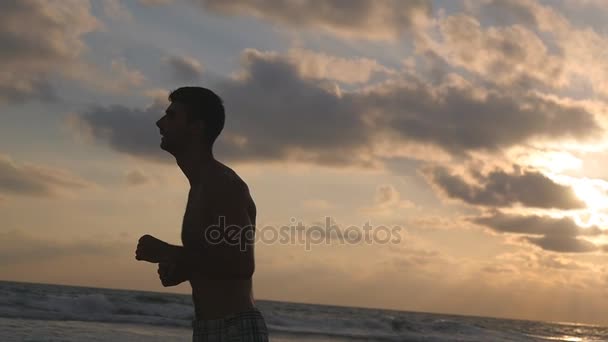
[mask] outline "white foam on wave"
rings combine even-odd
[[[164,300],[152,300],[156,294],[138,296],[132,292],[125,292],[98,290],[105,293],[95,293],[86,289],[79,293],[72,291],[54,291],[47,289],[37,289],[38,291],[25,292],[21,291],[12,293],[4,289],[0,294],[0,316],[4,317],[53,320],[67,320],[134,323],[189,327],[193,316],[192,306],[179,301],[171,301],[172,295],[164,296]]]

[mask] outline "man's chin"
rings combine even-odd
[[[172,155],[176,155],[173,152],[173,148],[172,150],[169,146],[168,147],[166,143],[162,142],[161,141],[160,148],[163,150],[167,152]]]
[[[160,146],[161,149],[170,153],[170,150],[165,142],[161,141]]]

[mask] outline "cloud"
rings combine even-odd
[[[328,91],[313,80],[301,79],[293,66],[254,50],[248,50],[242,55],[246,69],[240,79],[229,79],[219,83],[214,89],[224,100],[228,112],[226,129],[218,141],[216,153],[223,158],[238,161],[274,161],[295,160],[333,166],[344,166],[355,165],[369,168],[373,163],[366,154],[370,140],[367,125],[362,118],[362,114],[351,101],[341,101],[340,97]],[[89,131],[95,139],[107,143],[117,151],[155,160],[170,161],[158,147],[158,131],[154,124],[161,112],[160,108],[130,109],[120,106],[92,107],[75,117],[79,130]]]
[[[116,74],[121,76],[120,82],[122,87],[137,86],[141,85],[145,79],[145,76],[139,70],[131,69],[127,66],[125,59],[115,59],[111,61],[111,71]]]
[[[592,274],[599,271],[590,263],[575,261],[570,257],[563,254],[553,253],[548,253],[537,250],[528,250],[524,251],[520,251],[498,254],[494,260],[488,260],[486,266],[482,268],[482,271],[492,273],[499,273],[524,274],[528,272],[532,273],[545,279],[549,277],[566,273],[571,278],[575,272],[579,275],[583,272]]]
[[[242,59],[246,64],[253,55],[276,63],[281,63],[289,65],[294,68],[298,76],[304,79],[336,81],[351,84],[361,84],[366,83],[375,76],[387,76],[397,74],[397,71],[386,67],[380,64],[374,59],[359,57],[353,57],[349,58],[334,56],[324,53],[306,49],[298,48],[293,48],[288,50],[286,54],[282,54],[275,52],[263,52],[253,49],[246,49],[243,53]]]
[[[525,237],[525,240],[542,248],[542,249],[556,252],[571,253],[579,253],[592,252],[598,250],[598,246],[589,241],[572,237],[560,236],[545,236],[541,237]]]
[[[179,81],[186,81],[186,82],[199,80],[202,75],[203,68],[200,62],[193,58],[188,56],[171,56],[164,59],[165,63],[166,63],[171,67],[174,78]]]
[[[389,245],[388,248],[394,257],[391,261],[399,268],[411,268],[414,266],[423,267],[428,265],[435,266],[438,264],[449,264],[451,260],[445,255],[435,250],[430,250],[414,247],[410,245],[406,248],[401,245],[395,244],[393,245]]]
[[[84,189],[92,186],[92,184],[64,170],[38,165],[28,163],[18,164],[14,163],[10,157],[5,155],[0,155],[0,192],[7,194],[46,197],[54,197],[61,194],[65,191]]]
[[[471,218],[470,221],[490,228],[497,232],[534,235],[548,235],[555,236],[574,237],[580,235],[589,235],[593,236],[602,234],[602,230],[597,227],[583,228],[577,225],[573,219],[567,217],[557,218],[546,216],[540,216],[534,215],[526,216],[511,214],[507,214],[495,211],[489,215]]]
[[[482,268],[483,273],[484,272],[496,274],[499,273],[514,273],[518,272],[516,268],[509,265],[505,266],[506,265],[488,265]]]
[[[525,24],[531,26],[537,26],[537,20],[529,5],[527,5],[524,1],[516,0],[490,0],[488,1],[482,2],[482,5],[477,14],[483,17],[492,19],[496,23],[500,25],[507,26],[519,24]]]
[[[388,151],[397,152],[413,144],[440,149],[454,155],[461,156],[473,151],[495,151],[534,140],[587,139],[598,134],[600,129],[593,116],[583,108],[560,103],[533,95],[511,95],[507,92],[488,91],[465,84],[451,81],[434,87],[408,74],[394,75],[392,79],[378,84],[344,92],[329,80],[303,76],[299,66],[290,58],[274,53],[248,49],[241,56],[243,69],[230,78],[219,81],[209,86],[223,98],[227,111],[226,127],[217,144],[216,153],[224,159],[241,162],[274,162],[295,161],[333,167],[377,168]],[[150,159],[169,161],[169,158],[159,158],[157,132],[151,117],[160,115],[161,109],[130,109],[120,106],[93,107],[78,116],[96,139],[107,142],[117,151]]]
[[[396,72],[381,65],[375,60],[361,57],[355,58],[346,58],[338,57],[305,49],[291,49],[285,57],[286,61],[295,66],[303,78],[322,79],[333,80],[345,83],[366,83],[375,75],[389,75]]]
[[[551,254],[541,254],[539,253],[536,257],[539,266],[555,269],[572,270],[589,270],[590,266],[586,264],[577,262],[559,255]]]
[[[82,113],[72,115],[69,119],[69,126],[76,132],[94,140],[104,142],[117,151],[145,159],[162,162],[170,162],[171,160],[166,153],[160,149],[160,135],[155,123],[162,115],[163,108],[158,105],[153,105],[145,109],[133,109],[122,106],[117,105],[107,107],[95,106],[90,108]]]
[[[0,232],[0,266],[4,266],[18,263],[37,262],[63,257],[76,257],[84,255],[101,255],[105,256],[114,254],[122,250],[126,247],[123,243],[117,242],[112,243],[108,241],[84,240],[65,241],[57,240],[48,240],[35,237],[18,230],[12,230],[10,231]]]
[[[362,208],[362,213],[373,214],[378,214],[383,215],[390,214],[398,210],[416,207],[415,204],[408,200],[402,199],[400,194],[392,184],[384,184],[377,187],[374,199],[374,204],[369,207]]]
[[[102,4],[105,15],[114,20],[119,20],[124,21],[130,23],[133,21],[133,17],[126,6],[119,0],[103,0]]]
[[[153,102],[152,107],[158,108],[159,110],[168,107],[170,103],[168,97],[171,91],[166,89],[156,88],[151,89],[143,90],[142,95],[152,99]]]
[[[350,96],[343,97],[327,88],[325,83],[303,78],[299,74],[297,68],[275,54],[248,49],[243,53],[242,58],[245,69],[238,79],[228,80],[218,85],[217,90],[225,101],[229,113],[234,119],[228,118],[229,135],[243,138],[242,143],[236,140],[222,146],[221,152],[228,157],[258,160],[288,160],[292,159],[330,166],[345,166],[352,165],[367,167],[374,165],[369,155],[373,127],[366,123],[364,117],[365,113],[358,109]]]
[[[438,24],[441,35],[441,40],[434,43],[432,50],[447,61],[452,66],[462,68],[481,76],[483,80],[503,85],[510,85],[518,83],[528,85],[532,81],[552,87],[561,87],[567,84],[567,80],[563,72],[563,60],[560,54],[550,53],[542,39],[533,31],[521,25],[515,25],[503,27],[483,27],[478,18],[462,14],[458,14],[441,19]]]
[[[534,140],[585,139],[599,135],[601,130],[593,115],[581,107],[563,104],[531,94],[523,95],[515,95],[504,89],[500,91],[486,90],[466,84],[448,83],[434,87],[418,80],[404,80],[388,83],[370,91],[363,99],[372,111],[379,113],[377,120],[384,127],[389,128],[394,139],[409,140],[436,145],[454,155],[463,155],[472,151],[495,151]]]
[[[586,6],[592,6],[595,1],[564,3],[559,2],[543,4],[538,1],[514,0],[503,1],[499,0],[476,2],[473,11],[478,16],[480,21],[493,22],[505,25],[514,25],[524,26],[537,32],[542,36],[545,46],[551,46],[551,50],[555,51],[554,55],[561,60],[560,73],[570,82],[576,81],[576,86],[580,88],[581,81],[595,92],[602,95],[608,94],[608,63],[604,47],[608,42],[608,38],[601,32],[596,32],[597,26],[593,23],[599,21],[592,17],[598,14],[597,10],[590,15],[584,15],[579,18],[579,25],[572,22],[577,16],[577,11],[581,10]],[[533,75],[549,69],[540,66],[536,71],[526,67]],[[554,58],[546,55],[550,71],[554,66]],[[536,46],[541,54],[546,52],[539,44],[534,44],[529,47]],[[529,56],[541,57],[536,53]],[[571,4],[575,4],[574,12]],[[477,55],[485,55],[485,51]]]
[[[538,171],[522,169],[516,166],[511,174],[501,169],[496,169],[486,174],[482,174],[471,170],[474,181],[468,181],[462,176],[452,173],[445,167],[438,166],[427,168],[423,171],[429,182],[448,198],[457,199],[469,204],[491,207],[509,207],[517,205],[540,208],[574,209],[586,207],[584,202],[578,198],[572,188],[556,183],[552,180]]]
[[[129,185],[135,186],[144,184],[149,182],[149,178],[145,174],[138,170],[130,170],[126,175],[126,180]]]
[[[381,205],[389,204],[393,204],[399,201],[400,197],[399,193],[393,186],[389,184],[378,186],[376,195],[375,202]]]
[[[249,15],[294,28],[308,28],[319,29],[343,37],[357,39],[386,40],[395,40],[405,32],[424,23],[431,13],[431,2],[426,0],[401,1],[397,0],[378,0],[374,1],[360,0],[343,1],[319,0],[292,1],[286,0],[270,1],[250,1],[240,0],[234,1],[212,0],[203,0],[198,2],[207,10],[226,15]]]
[[[604,233],[600,228],[596,227],[583,228],[577,225],[573,219],[567,217],[559,218],[544,216],[531,215],[527,216],[511,214],[506,214],[495,211],[489,215],[470,218],[471,222],[487,227],[495,231],[503,233],[519,234],[523,235],[522,239],[539,247],[545,250],[559,252],[577,253],[586,252],[592,252],[599,249],[593,242],[578,237],[581,236],[597,236]]]
[[[299,77],[296,67],[273,54],[249,49],[243,53],[244,72],[241,77],[220,84],[216,89],[226,101],[229,115],[237,118],[231,124],[231,134],[239,138],[228,152],[259,159],[287,159],[289,148],[302,150],[312,156],[309,161],[335,165],[361,163],[360,157],[373,162],[376,144],[387,142],[394,151],[409,142],[436,146],[452,154],[461,155],[477,150],[494,151],[536,139],[556,140],[566,138],[583,140],[602,131],[591,113],[580,107],[562,104],[532,95],[515,96],[505,92],[486,91],[467,85],[445,84],[435,87],[406,75],[372,86],[350,92],[337,91],[324,83]],[[296,126],[298,130],[289,129]]]
[[[197,5],[206,11],[228,16],[253,16],[269,22],[297,29],[304,28],[323,31],[342,38],[353,39],[393,41],[407,33],[420,31],[429,21],[432,11],[432,2],[428,0],[412,0],[408,1],[390,0],[369,1],[365,0],[354,0],[346,2],[327,0],[310,0],[298,1],[280,0],[271,2],[238,0],[234,1],[210,0],[196,0]],[[146,6],[160,6],[173,4],[176,0],[139,0],[138,4]]]
[[[174,2],[174,0],[138,0],[138,3],[145,6],[155,6],[168,5]]]
[[[422,215],[408,216],[405,220],[405,225],[411,230],[415,229],[418,230],[432,231],[445,230],[467,229],[468,221],[464,218],[456,216],[455,218],[447,215]]]
[[[24,0],[20,1],[0,1],[0,43],[3,47],[0,57],[0,62],[4,71],[0,74],[0,102],[15,103],[34,98],[48,100],[56,97],[49,83],[49,75],[56,73],[70,75],[73,64],[80,63],[79,58],[86,46],[82,39],[83,35],[99,28],[101,24],[90,12],[90,5],[88,1],[75,0],[57,1],[45,1]]]

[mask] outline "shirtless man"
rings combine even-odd
[[[223,128],[225,117],[222,100],[210,90],[198,87],[183,87],[172,92],[169,96],[171,103],[163,117],[156,122],[162,136],[160,147],[174,156],[178,165],[189,181],[190,189],[181,232],[183,246],[171,245],[147,234],[139,239],[136,252],[136,259],[159,264],[158,271],[163,286],[174,286],[186,281],[190,281],[196,317],[193,321],[193,341],[268,341],[268,331],[262,315],[255,306],[252,291],[252,276],[254,272],[254,257],[253,244],[255,229],[256,207],[245,182],[231,169],[214,158],[212,151],[213,144]]]

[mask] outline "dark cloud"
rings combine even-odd
[[[68,74],[70,65],[77,61],[80,53],[85,47],[82,36],[98,27],[99,23],[90,13],[90,7],[88,2],[75,0],[44,2],[29,0],[20,1],[0,1],[0,44],[3,48],[0,52],[0,62],[3,72],[0,78],[0,102],[20,102],[33,98],[47,100],[56,98],[48,82],[48,78],[51,73],[64,72]]]
[[[174,78],[179,81],[186,81],[186,82],[199,80],[202,75],[203,69],[202,65],[195,59],[191,57],[185,56],[172,56],[165,59],[165,62],[171,67]]]
[[[363,39],[394,39],[398,37],[404,32],[416,25],[418,21],[423,20],[431,14],[431,1],[425,0],[411,0],[407,1],[393,0],[377,0],[373,1],[363,0],[315,0],[293,1],[286,0],[268,1],[254,1],[238,0],[234,1],[214,0],[199,0],[200,5],[207,10],[227,15],[249,15],[261,18],[276,23],[297,28],[307,27],[321,29],[344,37]]]
[[[172,161],[168,154],[160,149],[160,134],[155,124],[158,119],[162,117],[164,108],[158,103],[145,109],[133,109],[118,105],[107,107],[95,106],[72,118],[72,127],[89,135],[96,140],[104,142],[117,151],[145,159],[163,162],[168,162]]]
[[[51,197],[56,195],[63,190],[83,189],[92,185],[80,178],[65,171],[37,165],[29,164],[15,164],[9,157],[0,155],[0,192],[11,194],[47,197]]]
[[[547,216],[540,216],[534,215],[526,216],[506,214],[499,212],[493,212],[491,215],[470,218],[470,222],[485,226],[497,232],[534,235],[547,235],[552,236],[575,237],[581,235],[593,236],[602,234],[602,231],[597,227],[583,228],[579,226],[570,218],[565,217],[561,218],[555,218]]]
[[[529,2],[518,0],[491,0],[483,2],[482,1],[479,10],[481,16],[490,19],[493,23],[507,26],[519,24],[524,24],[530,26],[537,26],[537,20],[536,15],[531,7],[530,8]]]
[[[599,127],[591,114],[578,107],[567,106],[533,96],[512,96],[507,93],[488,92],[465,85],[445,84],[435,87],[407,76],[358,91],[344,92],[326,80],[303,78],[295,65],[275,54],[246,49],[242,56],[244,69],[238,77],[218,82],[211,86],[224,100],[227,112],[226,129],[218,141],[216,151],[220,158],[236,161],[276,161],[295,160],[340,168],[344,166],[373,167],[379,164],[379,158],[374,153],[375,143],[381,140],[390,142],[395,149],[407,142],[430,144],[456,155],[463,155],[476,150],[493,151],[523,143],[534,138],[557,140],[563,138],[584,139],[599,132]],[[168,161],[168,158],[159,157],[158,133],[153,121],[162,113],[162,109],[142,110],[115,106],[91,108],[79,117],[97,139],[108,142],[117,151],[152,159]]]
[[[593,243],[589,241],[577,238],[562,236],[545,236],[541,237],[525,237],[525,240],[546,250],[550,251],[566,253],[579,253],[592,252],[598,250],[598,247]]]
[[[431,167],[424,170],[430,182],[438,188],[443,194],[452,199],[457,199],[469,204],[494,207],[508,207],[516,205],[521,205],[529,207],[567,209],[585,208],[585,204],[578,198],[570,187],[556,183],[538,171],[523,170],[517,167],[512,173],[497,169],[486,174],[471,172],[477,183],[469,183],[462,176],[450,173],[448,169],[441,167]]]
[[[526,216],[506,214],[499,212],[495,212],[490,215],[470,218],[470,222],[485,226],[495,231],[503,233],[522,234],[522,239],[539,247],[545,250],[560,252],[570,252],[575,253],[596,251],[598,248],[595,244],[587,240],[579,238],[579,236],[596,236],[604,233],[597,227],[583,228],[579,226],[570,218],[555,218],[547,216],[538,216],[534,215]]]
[[[507,147],[524,143],[533,138],[548,139],[571,138],[581,139],[598,134],[601,130],[593,115],[582,108],[564,105],[532,95],[514,95],[507,92],[489,91],[483,96],[476,94],[480,89],[464,86],[451,85],[435,87],[417,81],[392,84],[381,87],[361,98],[362,104],[370,107],[374,112],[378,113],[378,123],[383,127],[389,128],[394,137],[437,145],[451,153],[460,155],[473,150],[495,151]]]
[[[273,160],[297,159],[325,165],[338,166],[350,165],[369,166],[370,161],[365,158],[372,141],[373,129],[364,119],[364,112],[357,107],[353,98],[348,95],[342,97],[323,88],[320,82],[301,78],[294,66],[273,55],[268,55],[250,49],[243,54],[243,61],[246,67],[245,73],[240,80],[225,81],[216,88],[225,101],[229,117],[227,121],[229,137],[233,137],[233,141],[228,140],[218,150],[230,159]],[[242,145],[237,141],[239,137],[244,139]]]

